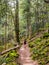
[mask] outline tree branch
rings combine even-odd
[[[12,50],[14,50],[20,47],[18,46],[20,45],[18,45],[14,47],[4,51],[0,53],[0,55],[6,54],[8,52]]]

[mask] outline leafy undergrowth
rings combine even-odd
[[[35,60],[38,60],[39,64],[40,65],[47,65],[45,64],[49,63],[49,34],[48,33],[44,33],[42,37],[40,38],[38,38],[32,42],[29,43],[29,47],[31,48],[31,52],[32,52],[31,58]]]
[[[19,57],[19,53],[18,55],[17,51],[13,50],[11,51],[7,54],[4,56],[0,57],[0,65],[3,65],[1,64],[6,63],[6,65],[16,65],[17,61],[15,60]]]
[[[6,49],[8,49],[14,47],[14,44],[10,43],[5,43],[6,45]],[[5,51],[5,45],[0,45],[0,52]]]

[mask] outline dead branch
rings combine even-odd
[[[18,45],[14,47],[6,50],[0,53],[0,55],[6,54],[8,52],[12,50],[18,49],[19,47],[19,45]]]

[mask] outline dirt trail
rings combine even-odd
[[[22,65],[38,65],[37,61],[35,61],[31,60],[30,53],[31,55],[29,47],[27,46],[29,45],[25,45],[25,47],[23,44],[19,51],[19,53],[20,57],[19,55],[20,63]]]

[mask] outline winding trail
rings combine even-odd
[[[19,56],[20,54],[19,59],[21,61],[19,61],[21,65],[38,65],[38,62],[36,61],[31,60],[30,54],[31,56],[30,50],[28,46],[29,45],[22,45],[22,46],[19,51]]]

